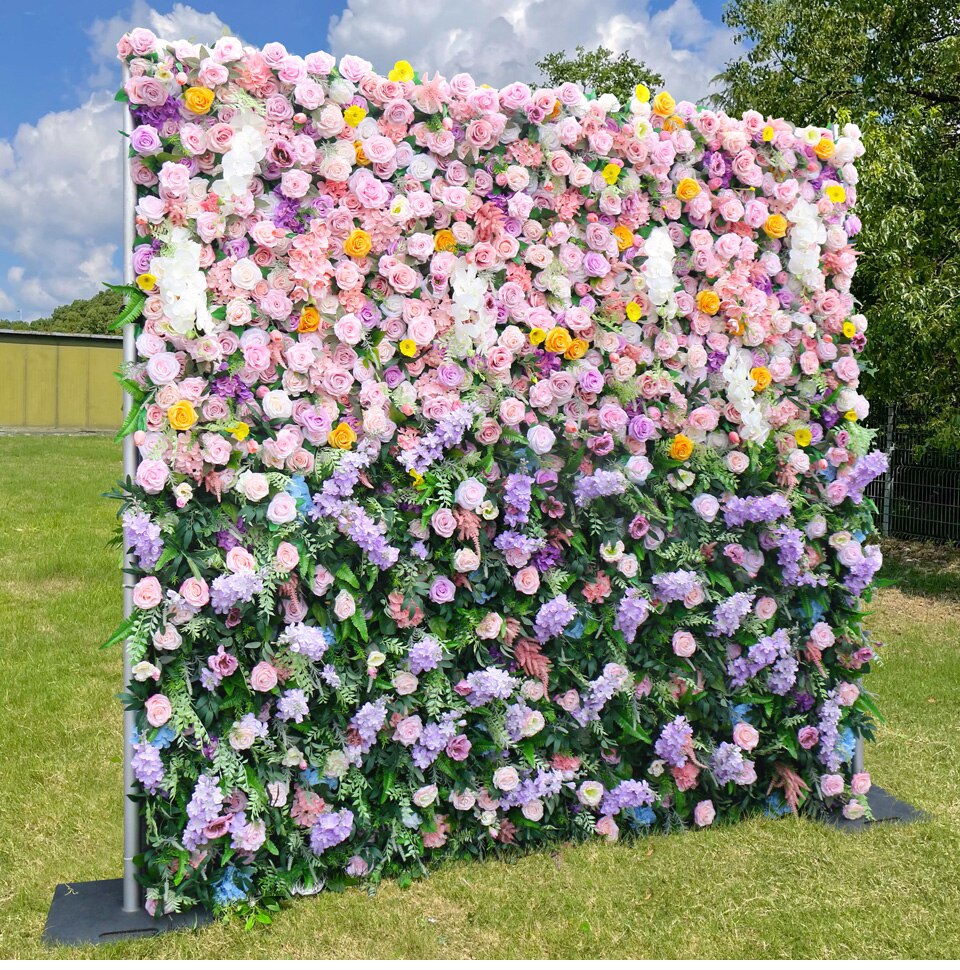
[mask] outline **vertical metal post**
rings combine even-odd
[[[135,711],[125,711],[123,721],[124,844],[123,853],[123,910],[128,913],[139,911],[141,904],[141,895],[134,858],[140,853],[141,824],[138,804],[130,798],[137,790],[132,766],[133,746],[136,729]],[[124,283],[131,283],[133,279],[133,250],[135,235],[135,189],[132,178],[128,144],[124,142],[121,147],[123,187],[123,230],[122,237]],[[130,572],[134,564],[132,556],[125,548],[123,558],[123,613],[125,618],[133,613],[133,578]],[[135,477],[138,455],[132,433],[123,439],[122,468],[124,479]],[[132,321],[123,328],[123,364],[130,364],[136,361],[136,340],[135,325]],[[132,678],[132,665],[129,644],[124,642],[123,678],[125,691]],[[123,394],[123,415],[125,420],[133,405],[132,396],[125,390]],[[128,106],[124,111],[127,132],[132,131],[132,118]],[[122,76],[125,84],[129,76],[128,67],[124,62]]]
[[[883,535],[890,535],[891,510],[894,486],[894,469],[892,459],[884,480],[883,507],[881,530]],[[892,404],[887,406],[886,438],[885,445],[888,458],[892,458],[894,449],[895,419],[896,406]]]

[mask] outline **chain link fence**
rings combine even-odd
[[[878,510],[878,525],[883,535],[904,538],[960,543],[960,449],[943,450],[929,446],[922,418],[895,406],[876,405],[871,410],[868,424],[878,430],[875,446],[889,454],[890,470],[867,487],[866,494],[876,502]]]

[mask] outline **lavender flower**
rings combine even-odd
[[[541,644],[553,638],[560,636],[576,614],[576,609],[569,601],[565,594],[560,594],[552,600],[542,605],[538,611],[534,625],[534,632],[537,639]]]
[[[408,652],[408,665],[411,673],[418,675],[437,668],[442,660],[442,648],[439,642],[432,636],[429,635],[412,644]]]
[[[585,507],[598,498],[623,494],[629,485],[626,477],[620,472],[600,469],[589,475],[580,477],[574,487],[575,504],[579,507]]]
[[[483,670],[474,672],[466,676],[466,682],[472,690],[467,699],[473,708],[482,706],[496,699],[506,700],[510,697],[518,685],[518,681],[503,670],[495,667],[489,667]]]
[[[621,632],[628,643],[634,643],[639,628],[649,616],[649,601],[640,594],[638,590],[630,588],[620,602],[614,627]]]
[[[130,510],[123,515],[123,531],[125,548],[130,549],[137,558],[141,569],[148,572],[154,569],[163,551],[164,545],[160,537],[160,528],[147,513]]]
[[[317,855],[321,855],[329,849],[345,841],[352,833],[354,825],[354,817],[352,812],[346,808],[336,812],[322,813],[311,830],[310,841],[311,850]]]
[[[683,715],[677,717],[663,728],[655,744],[655,751],[658,756],[673,767],[682,768],[688,761],[687,749],[692,741],[693,731]]]

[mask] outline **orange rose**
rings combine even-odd
[[[676,105],[675,99],[667,92],[665,91],[657,94],[653,101],[652,108],[653,113],[665,118],[672,113]]]
[[[434,241],[436,251],[455,251],[457,245],[455,236],[450,229],[442,229],[436,233]]]
[[[623,225],[618,225],[611,231],[617,242],[618,250],[622,252],[631,247],[634,242],[634,234],[629,228]]]
[[[580,338],[574,338],[571,342],[564,355],[566,359],[573,360],[581,359],[587,352],[589,348],[588,342]]]
[[[298,332],[305,333],[314,332],[318,329],[320,321],[320,315],[316,307],[312,306],[306,306],[301,313],[298,326]]]
[[[711,290],[705,290],[698,293],[696,300],[698,309],[702,312],[710,316],[716,315],[720,308],[720,299],[717,293]]]
[[[350,232],[344,244],[344,251],[347,256],[358,258],[364,258],[369,252],[372,245],[372,241],[370,235],[365,231],[361,229],[355,229]]]
[[[184,93],[184,103],[188,110],[195,114],[200,115],[207,114],[211,109],[214,99],[214,92],[206,87],[189,87]]]
[[[343,450],[349,450],[356,441],[357,437],[353,429],[346,422],[342,422],[329,432],[328,437],[328,443],[333,447]]]
[[[772,379],[771,372],[765,367],[762,366],[753,368],[750,372],[750,376],[754,382],[754,391],[761,392],[771,385]]]
[[[786,234],[787,226],[787,220],[782,214],[771,214],[766,220],[763,227],[766,234],[773,238],[781,238]]]
[[[554,327],[547,333],[544,345],[548,352],[561,354],[565,353],[571,345],[572,339],[570,333],[565,329],[561,327]]]
[[[826,160],[832,157],[835,150],[835,146],[832,140],[826,137],[822,137],[818,143],[814,147],[814,152],[820,160]]]
[[[364,152],[362,142],[358,140],[353,143],[354,145],[356,156],[356,161],[359,166],[367,166],[371,163]]]
[[[673,460],[683,461],[687,460],[692,454],[694,446],[693,441],[683,434],[679,434],[674,437],[670,447],[669,455]]]
[[[676,186],[675,193],[677,198],[684,202],[690,201],[701,193],[701,188],[697,181],[691,178],[682,178]]]
[[[196,423],[198,416],[190,401],[182,400],[169,408],[167,412],[168,421],[174,429],[181,431],[188,430]]]

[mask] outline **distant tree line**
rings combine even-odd
[[[0,319],[0,329],[12,329],[26,331],[56,332],[65,333],[110,334],[110,324],[117,318],[123,302],[121,294],[109,290],[105,290],[88,299],[79,299],[53,310],[50,316],[31,321]]]

